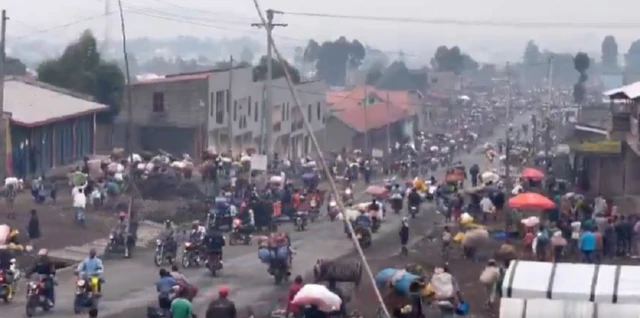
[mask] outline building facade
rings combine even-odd
[[[10,79],[5,82],[4,119],[5,147],[6,152],[5,165],[5,174],[24,178],[38,176],[46,173],[54,168],[69,165],[95,153],[96,114],[107,109],[107,106],[94,102],[92,98],[46,84],[34,81],[25,81],[18,79]]]
[[[298,109],[284,79],[273,80],[273,110],[271,119],[266,119],[263,104],[266,94],[266,82],[253,82],[253,68],[247,67],[196,73],[171,75],[165,77],[138,82],[131,85],[133,103],[132,114],[132,137],[135,150],[155,151],[161,149],[176,154],[187,154],[196,155],[208,148],[214,148],[218,151],[232,150],[235,154],[248,148],[263,149],[267,142],[264,133],[266,125],[273,125],[273,150],[281,154],[298,155],[309,153],[310,149],[309,136],[302,124],[302,115]],[[308,82],[297,85],[299,96],[303,104],[302,109],[309,119],[314,132],[320,132],[324,126],[324,117],[317,114],[325,114],[324,85],[320,82]],[[126,106],[120,113],[118,139],[120,144],[124,144],[126,127],[128,120],[128,110]]]
[[[273,93],[272,118],[266,118],[263,104],[266,94],[267,85],[264,81],[253,82],[253,68],[234,69],[232,75],[227,74],[210,77],[210,83],[208,123],[208,145],[222,151],[231,149],[234,153],[249,148],[264,149],[268,142],[265,137],[267,125],[272,125],[272,149],[277,153],[296,157],[312,153],[311,141],[310,136],[304,126],[303,115],[307,118],[314,134],[319,134],[324,129],[325,99],[326,86],[320,81],[304,82],[295,86],[302,105],[298,108],[284,78],[273,80]],[[233,82],[229,87],[229,77]]]

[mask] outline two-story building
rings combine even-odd
[[[267,86],[265,81],[253,82],[253,69],[249,67],[195,73],[170,75],[163,78],[152,79],[133,83],[130,87],[133,99],[131,112],[133,130],[132,134],[134,149],[154,151],[160,149],[177,154],[185,153],[196,155],[206,148],[214,148],[219,151],[233,150],[234,154],[247,148],[264,149],[267,141],[265,137],[266,125],[272,125],[273,129],[272,139],[274,151],[284,155],[302,155],[310,152],[309,136],[302,124],[302,117],[286,84],[285,78],[272,81],[273,91],[272,119],[265,118],[264,102]],[[310,122],[314,132],[320,132],[324,126],[324,117],[317,114],[324,114],[324,98],[325,86],[320,82],[308,82],[297,85],[302,108]],[[118,122],[120,127],[126,127],[129,109],[125,106],[120,113]],[[122,135],[126,129],[119,129]],[[118,140],[125,140],[121,135]]]

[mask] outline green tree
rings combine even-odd
[[[121,106],[123,93],[125,88],[125,78],[123,72],[116,63],[104,61],[97,50],[97,41],[88,29],[78,39],[67,46],[62,55],[57,58],[44,61],[37,69],[38,80],[53,85],[81,93],[93,96],[98,102],[109,106],[109,111],[99,114],[98,118],[102,122],[110,122],[118,113]]]
[[[343,85],[346,76],[347,68],[357,68],[361,65],[366,53],[364,46],[356,39],[349,41],[343,35],[336,40],[323,42],[321,46],[315,40],[310,40],[303,53],[304,62],[311,63],[315,62],[315,65],[318,77],[322,79],[330,85],[335,86]]]
[[[453,72],[458,75],[462,73],[465,68],[465,64],[470,65],[468,66],[473,67],[475,62],[475,70],[478,66],[477,63],[467,55],[467,57],[462,52],[460,48],[456,46],[449,48],[445,46],[441,46],[437,48],[433,58],[432,57],[431,63],[432,67],[438,71],[443,72]]]
[[[26,66],[20,59],[11,57],[6,57],[5,60],[5,74],[11,76],[22,76],[26,75],[27,71],[27,67]]]
[[[602,64],[604,72],[619,72],[618,57],[618,45],[615,38],[611,35],[607,35],[604,39],[601,46],[602,58]]]
[[[284,61],[284,65],[277,60],[272,58],[272,65],[273,79],[285,77],[285,68],[286,68],[291,77],[292,82],[296,84],[300,83],[301,79],[299,71],[288,63],[289,62]],[[258,65],[253,68],[253,81],[262,81],[266,80],[267,76],[267,62],[268,60],[266,56],[262,56]]]
[[[587,53],[580,52],[575,55],[573,62],[575,70],[580,74],[578,81],[574,86],[573,95],[575,103],[581,104],[584,100],[586,96],[586,90],[585,85],[588,79],[587,71],[590,66],[590,59]]]

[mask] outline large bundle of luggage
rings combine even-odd
[[[358,286],[360,284],[362,276],[362,263],[359,261],[341,261],[318,259],[314,268],[314,274],[316,282],[326,281],[345,282],[351,282]]]
[[[275,260],[286,261],[290,258],[290,241],[289,237],[286,233],[280,232],[274,232],[269,236],[259,249],[258,254],[259,259],[264,263],[268,263]]]

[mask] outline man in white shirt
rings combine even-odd
[[[86,186],[77,186],[72,189],[73,207],[74,213],[77,220],[83,222],[85,219],[85,214],[86,208],[87,198],[84,192]]]
[[[493,214],[494,221],[496,219],[495,212],[495,207],[490,199],[486,194],[480,202],[480,206],[482,210],[483,214],[483,222],[486,222],[488,217]]]

